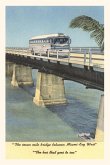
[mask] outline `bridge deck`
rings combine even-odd
[[[25,49],[8,49],[7,48],[6,53],[9,53],[13,55],[19,55],[27,57],[36,58],[47,60],[52,60],[54,62],[62,62],[66,64],[75,64],[85,66],[83,65],[89,66],[93,66],[94,68],[98,68],[102,70],[104,69],[104,55],[100,54],[92,54],[90,58],[90,54],[86,54],[86,55],[78,53],[70,53],[69,56],[64,57],[56,54],[56,55],[51,52],[50,53],[49,55],[43,53],[43,52],[38,55],[31,55],[33,54],[29,51],[31,50]]]
[[[60,56],[62,55],[57,52],[56,53],[50,52],[47,54],[46,54],[43,52],[36,55],[32,55],[31,51],[30,51],[27,49],[7,49],[6,52],[6,56],[7,60],[17,63],[17,64],[30,66],[30,67],[38,69],[43,72],[54,74],[58,75],[56,76],[61,76],[62,78],[78,82],[85,85],[88,88],[93,88],[101,90],[104,90],[104,56],[100,54],[101,55],[93,54],[85,54],[71,53],[67,56],[68,55]]]

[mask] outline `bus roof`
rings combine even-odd
[[[37,36],[32,37],[31,40],[36,39],[51,38],[52,37],[68,37],[64,34],[62,33],[58,33],[56,34],[49,34]]]

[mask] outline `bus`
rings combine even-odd
[[[29,41],[29,49],[31,50],[32,54],[36,55],[40,53],[48,54],[47,53],[49,52],[47,51],[54,52],[62,52],[63,55],[63,52],[69,53],[70,51],[70,45],[71,41],[70,37],[62,33],[58,33],[56,34],[51,34],[43,35],[32,37]]]

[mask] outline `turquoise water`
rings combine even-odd
[[[100,97],[102,93],[102,92],[97,90],[91,89],[85,89],[85,86],[82,85],[78,83],[76,83],[72,81],[65,81],[65,92],[68,103],[67,105],[52,106],[46,107],[39,107],[33,103],[34,91],[35,93],[36,77],[37,71],[33,69],[33,73],[34,87],[29,87],[19,88],[11,86],[11,81],[10,77],[6,78],[6,141],[74,141],[81,141],[78,136],[78,133],[86,132],[90,133],[91,132],[95,132],[96,125],[97,115],[99,104]]]

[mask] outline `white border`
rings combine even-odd
[[[1,93],[0,102],[1,107],[0,110],[0,146],[0,164],[7,165],[13,165],[21,163],[24,164],[24,163],[29,164],[33,164],[33,165],[37,163],[40,164],[49,164],[47,165],[54,164],[71,164],[75,163],[79,165],[80,164],[85,164],[85,165],[89,163],[89,165],[98,164],[102,165],[107,164],[105,165],[109,164],[110,160],[110,111],[110,107],[109,103],[110,101],[109,97],[110,93],[110,71],[109,73],[110,67],[110,40],[110,16],[109,18],[110,12],[110,4],[109,0],[55,0],[41,0],[38,2],[35,0],[9,0],[5,0],[1,2],[0,3],[0,18],[1,22],[0,27],[0,46],[1,44],[0,51],[0,89]],[[15,5],[24,6],[104,6],[105,14],[105,63],[105,156],[104,160],[77,160],[18,160],[5,160],[5,147],[4,149],[5,143],[5,116],[5,68],[4,63],[5,65],[5,59],[3,55],[5,54],[5,9],[4,11],[5,6],[17,6]]]

